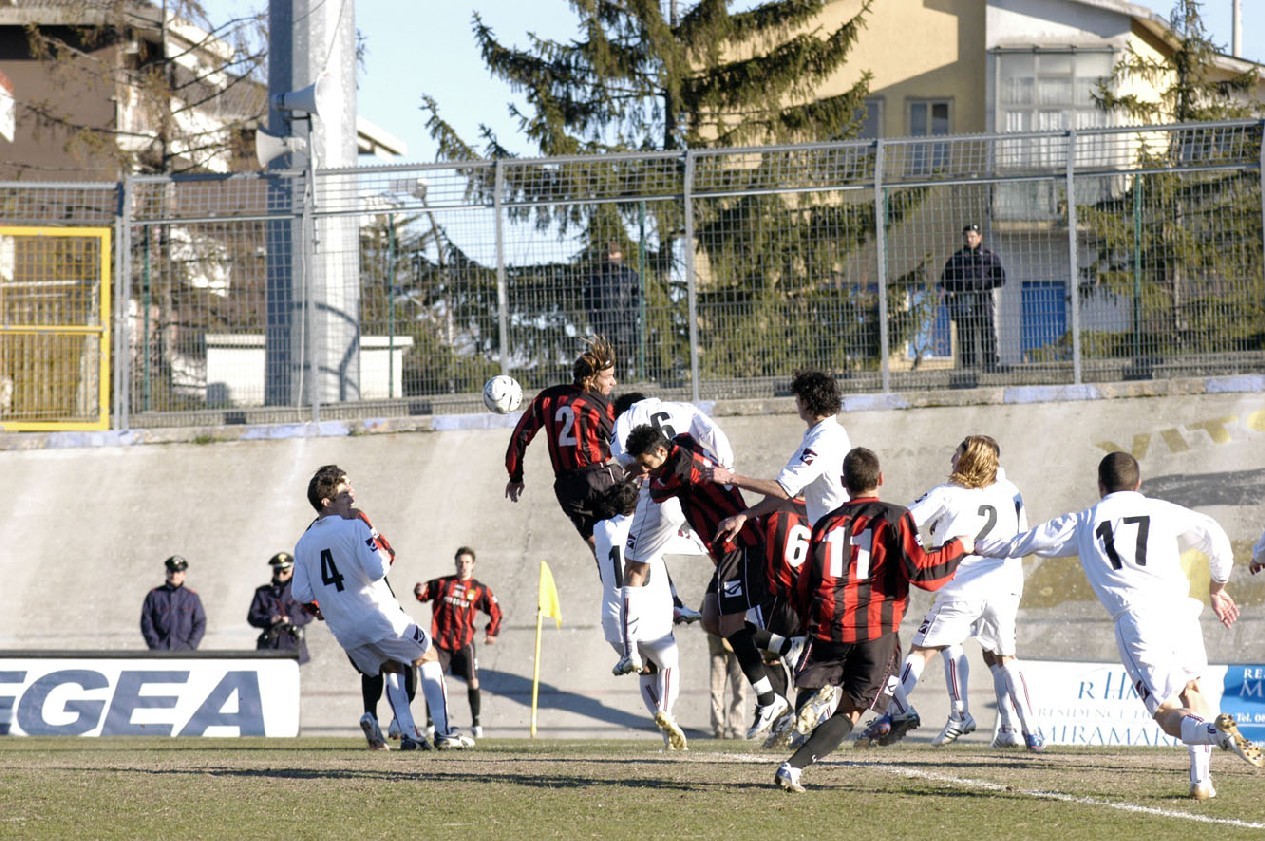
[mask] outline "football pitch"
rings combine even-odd
[[[656,733],[643,740],[485,740],[473,751],[375,753],[353,738],[246,739],[0,738],[0,838],[253,838],[463,838],[719,838],[724,839],[851,838],[987,839],[991,838],[1162,839],[1205,833],[1218,839],[1265,838],[1265,775],[1221,750],[1212,757],[1217,798],[1201,804],[1187,799],[1186,751],[1173,748],[1051,748],[1040,755],[965,745],[938,749],[912,742],[876,751],[847,746],[805,773],[806,794],[788,794],[772,786],[773,773],[787,751],[765,751],[753,743],[694,740],[688,753],[663,753]]]

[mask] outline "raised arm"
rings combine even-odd
[[[1041,524],[1008,540],[985,538],[975,543],[974,554],[985,557],[1002,558],[1019,558],[1033,553],[1053,557],[1077,555],[1077,533],[1078,513],[1068,513]]]
[[[517,502],[525,486],[523,471],[523,463],[527,447],[543,424],[542,416],[534,400],[517,423],[508,444],[505,457],[505,465],[509,478],[505,490],[505,496],[513,502]]]

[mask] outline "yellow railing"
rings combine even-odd
[[[109,424],[111,333],[111,229],[103,227],[36,227],[0,226],[0,431],[41,430],[104,430]]]

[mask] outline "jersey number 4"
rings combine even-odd
[[[344,578],[337,568],[334,562],[332,552],[327,549],[323,549],[320,554],[321,572],[321,579],[323,584],[327,586],[333,585],[340,592],[344,590]]]
[[[1147,559],[1147,543],[1149,532],[1149,516],[1144,516],[1124,517],[1121,522],[1122,526],[1137,525],[1137,530],[1133,561],[1138,566],[1145,566]],[[1111,522],[1103,521],[1095,531],[1095,535],[1102,541],[1104,551],[1111,563],[1113,569],[1118,570],[1122,568],[1123,563],[1115,544],[1115,534]]]

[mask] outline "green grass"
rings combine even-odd
[[[805,773],[806,795],[790,795],[772,787],[773,771],[788,753],[758,750],[753,744],[696,740],[685,755],[663,754],[656,739],[630,741],[484,740],[473,752],[371,753],[359,739],[91,739],[17,737],[0,739],[0,838],[342,839],[627,838],[819,839],[864,837],[936,839],[1040,838],[1153,840],[1200,832],[1221,839],[1265,838],[1264,774],[1219,751],[1212,763],[1218,798],[1203,804],[1186,799],[1186,752],[1179,749],[1051,749],[1041,755],[963,745],[939,750],[916,743],[871,752],[845,748]]]

